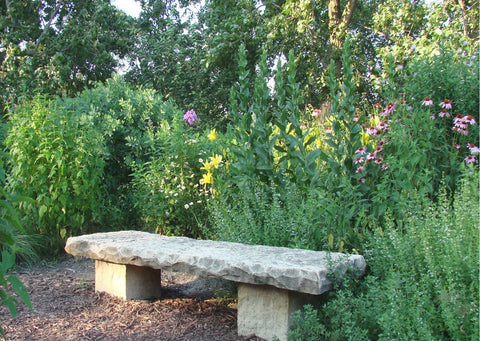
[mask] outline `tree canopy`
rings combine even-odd
[[[130,33],[134,20],[111,5],[109,0],[90,1],[78,0],[67,1],[47,0],[23,0],[9,1],[0,1],[0,82],[4,91],[1,99],[4,104],[22,95],[30,95],[36,92],[60,95],[72,95],[98,81],[102,82],[111,77],[120,60],[127,54],[133,44]]]
[[[59,95],[71,95],[98,82],[105,82],[123,63],[128,62],[125,79],[130,82],[153,88],[186,110],[194,108],[209,122],[218,122],[227,115],[230,89],[237,82],[238,68],[238,51],[241,45],[246,47],[247,68],[251,74],[258,72],[261,53],[267,53],[267,63],[271,69],[278,60],[284,60],[291,50],[296,57],[297,79],[306,104],[317,108],[328,96],[325,79],[328,67],[332,60],[336,67],[337,77],[341,77],[341,50],[346,37],[350,36],[353,52],[352,62],[359,91],[365,91],[369,85],[381,78],[384,66],[392,62],[402,66],[414,55],[431,55],[438,52],[439,46],[453,50],[469,47],[471,51],[478,48],[478,0],[445,0],[427,5],[421,0],[364,0],[244,0],[238,1],[200,0],[138,0],[143,10],[138,18],[133,18],[112,6],[109,0],[90,1],[80,0],[5,0],[0,3],[0,82],[4,90],[0,98],[4,106],[15,102],[18,97],[38,92]]]

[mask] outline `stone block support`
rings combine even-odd
[[[300,293],[264,285],[253,285],[240,283],[238,287],[238,308],[237,323],[239,335],[249,335],[253,334],[271,341],[275,336],[281,341],[287,341],[287,333],[291,323],[290,317],[292,313],[307,304],[317,305],[319,302],[319,296]]]
[[[161,288],[161,271],[147,267],[143,267],[132,265],[118,264],[96,260],[95,263],[95,291],[102,291],[124,299],[149,299],[160,298]]]

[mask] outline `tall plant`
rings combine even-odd
[[[12,289],[17,295],[31,310],[32,307],[27,289],[15,275],[7,275],[7,272],[14,266],[17,252],[30,253],[33,251],[25,247],[21,241],[21,237],[25,232],[14,206],[14,202],[20,200],[24,201],[29,199],[20,197],[16,198],[10,194],[5,189],[5,174],[2,166],[0,166],[0,250],[1,254],[0,265],[0,304],[6,306],[13,317],[17,315],[16,307],[18,303],[17,299],[13,296]],[[5,337],[2,327],[0,325],[0,334]]]
[[[301,126],[301,113],[300,106],[302,102],[298,85],[295,80],[296,71],[293,52],[290,53],[286,66],[282,67],[279,61],[275,78],[275,90],[272,94],[267,84],[268,71],[266,62],[267,54],[263,53],[259,67],[259,73],[254,79],[254,94],[250,97],[250,76],[247,68],[245,48],[241,47],[239,51],[239,83],[237,89],[232,89],[231,98],[235,140],[236,144],[232,148],[232,154],[233,160],[230,173],[234,181],[239,183],[245,180],[257,180],[266,184],[273,183],[281,185],[287,180],[302,187],[313,187],[318,179],[317,162],[320,152],[307,149],[308,145],[314,142],[314,138],[307,138],[308,131],[304,131]]]
[[[101,133],[82,124],[76,114],[42,97],[38,97],[20,106],[9,117],[10,130],[6,142],[9,153],[10,168],[8,176],[8,187],[11,191],[24,194],[35,201],[21,202],[19,206],[32,229],[43,235],[49,237],[55,249],[55,244],[68,236],[84,232],[86,227],[95,222],[101,211],[102,202],[101,195],[101,184],[104,166],[103,156],[104,152]]]
[[[376,229],[367,239],[368,246],[365,256],[369,269],[368,275],[360,280],[348,280],[331,293],[330,298],[316,314],[310,308],[306,314],[296,314],[297,321],[289,336],[289,340],[304,340],[308,338],[318,340],[391,340],[395,339],[410,340],[476,340],[479,336],[479,246],[478,223],[479,216],[478,187],[478,170],[471,174],[464,172],[460,187],[453,199],[447,195],[444,186],[436,204],[425,196],[411,192],[404,224],[400,230],[393,221],[388,219],[385,225]]]

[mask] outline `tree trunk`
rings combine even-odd
[[[341,68],[341,51],[348,31],[348,27],[354,12],[357,0],[349,0],[346,5],[342,14],[340,7],[340,0],[328,0],[329,25],[330,37],[329,36],[330,46],[330,58],[334,60],[337,72],[339,72]]]

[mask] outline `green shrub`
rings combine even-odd
[[[299,189],[295,184],[285,183],[283,187],[272,184],[268,185],[257,181],[238,186],[235,191],[229,190],[228,196],[223,192],[209,204],[213,226],[205,233],[209,238],[252,244],[293,247],[318,250],[325,247],[326,235],[326,229],[324,223],[324,211],[317,209],[322,206],[323,200],[315,190],[308,191]]]
[[[152,147],[154,155],[150,161],[143,163],[136,163],[132,177],[132,194],[135,200],[135,207],[141,217],[141,221],[145,228],[164,234],[184,235],[196,238],[203,237],[202,228],[208,225],[207,203],[213,196],[212,177],[210,169],[209,183],[203,183],[205,172],[205,165],[208,159],[221,152],[221,143],[206,132],[201,134],[194,131],[178,118],[169,123],[165,121],[154,135]]]
[[[437,204],[424,196],[411,196],[404,223],[400,229],[391,219],[381,228],[377,229],[368,241],[365,256],[369,269],[365,279],[347,281],[333,291],[330,298],[318,312],[319,326],[314,328],[319,331],[318,339],[332,340],[369,339],[390,340],[394,339],[437,340],[476,340],[479,336],[479,237],[478,233],[479,207],[478,172],[466,176],[452,201],[443,189]],[[292,331],[293,336],[312,329],[311,318],[298,319]]]
[[[6,142],[9,154],[10,169],[8,175],[7,187],[9,191],[22,194],[34,200],[19,203],[19,207],[26,220],[25,225],[49,239],[54,251],[67,236],[75,235],[88,231],[88,227],[98,219],[102,206],[101,185],[104,167],[103,154],[104,156],[103,140],[100,132],[80,123],[77,115],[54,102],[38,97],[18,107],[9,117],[10,130]]]
[[[231,93],[231,109],[233,120],[232,134],[235,140],[231,147],[231,164],[229,172],[229,181],[235,186],[245,181],[258,180],[265,184],[273,183],[282,186],[284,179],[302,188],[315,187],[318,177],[317,160],[321,152],[307,149],[309,145],[314,142],[314,138],[307,138],[307,132],[302,129],[302,117],[300,107],[302,103],[299,92],[299,86],[295,81],[296,72],[293,52],[290,52],[287,64],[283,67],[278,63],[275,79],[275,91],[271,93],[267,85],[267,79],[268,73],[265,52],[258,67],[260,71],[258,75],[250,75],[246,67],[247,63],[245,49],[242,45],[239,52],[239,85]],[[254,83],[253,97],[250,94],[250,80]]]
[[[105,200],[106,209],[102,219],[102,224],[111,228],[134,228],[140,226],[140,218],[136,210],[131,185],[134,164],[138,165],[151,160],[155,155],[155,135],[166,123],[170,124],[174,118],[182,115],[171,101],[165,101],[154,90],[141,88],[132,88],[119,78],[109,79],[105,84],[98,84],[95,88],[84,91],[74,98],[61,100],[60,105],[74,112],[81,122],[102,135],[106,151],[101,155],[105,163],[102,196]]]
[[[27,289],[25,287],[16,276],[6,274],[15,265],[16,253],[20,252],[24,255],[33,256],[33,250],[28,243],[28,241],[22,238],[25,234],[25,230],[21,224],[17,213],[14,207],[14,201],[26,201],[29,199],[20,197],[16,198],[4,190],[5,182],[5,174],[2,166],[0,166],[0,250],[1,254],[0,265],[0,305],[6,305],[13,318],[17,315],[16,307],[19,303],[12,295],[12,290],[16,293],[21,300],[32,310],[32,307]],[[5,337],[2,327],[0,325],[0,334]]]

